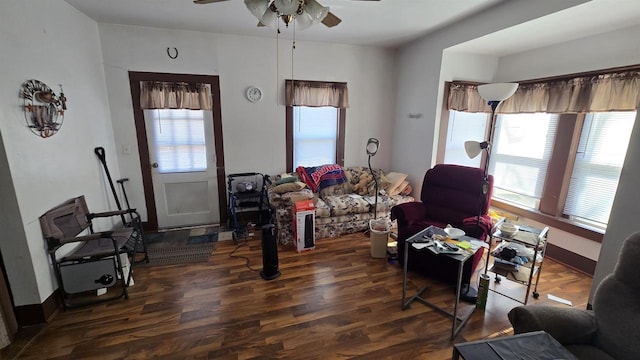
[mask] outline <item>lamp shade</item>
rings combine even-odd
[[[309,13],[306,11],[304,11],[300,14],[295,16],[295,20],[297,29],[303,30],[309,27],[314,24],[313,20]]]
[[[260,19],[260,22],[264,25],[274,29],[277,27],[278,14],[274,11],[273,11],[269,8],[268,8]]]
[[[467,140],[464,144],[465,150],[469,158],[473,159],[474,158],[478,156],[482,151],[482,150],[487,149],[489,145],[488,142],[468,141]]]
[[[321,6],[317,1],[313,0],[307,0],[305,5],[305,9],[309,14],[315,23],[317,23],[321,21],[327,16],[329,11],[329,7]]]
[[[375,138],[370,138],[367,143],[366,147],[366,151],[369,156],[373,156],[377,153],[379,146],[379,140]]]
[[[265,0],[245,0],[245,5],[250,12],[258,19],[261,19],[265,13],[265,12],[269,6],[269,1]]]
[[[486,84],[480,85],[477,88],[480,96],[487,101],[502,101],[507,99],[513,95],[517,89],[519,84],[515,83],[494,83],[490,84]]]
[[[285,15],[295,15],[297,12],[300,5],[300,4],[299,0],[274,0],[274,4],[278,10],[279,13]]]

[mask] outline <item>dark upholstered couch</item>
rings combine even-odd
[[[403,255],[406,239],[431,225],[443,228],[449,225],[462,229],[469,236],[485,240],[491,229],[491,220],[488,214],[489,205],[493,186],[493,178],[490,174],[487,180],[488,192],[485,197],[482,190],[484,179],[484,171],[479,168],[446,164],[438,164],[426,172],[421,191],[420,202],[411,202],[394,206],[391,211],[391,219],[397,219],[398,233],[398,257],[402,265],[404,261]],[[418,271],[429,277],[436,277],[442,280],[453,284],[457,278],[457,263],[446,257],[434,255],[427,250],[417,250],[410,247],[408,266],[409,270]],[[468,284],[473,271],[482,258],[484,248],[480,248],[474,257],[473,262],[467,262],[463,274],[463,284]]]
[[[640,268],[637,263],[640,258],[640,231],[628,236],[623,245],[614,272],[603,279],[594,293],[593,302],[593,310],[589,310],[552,306],[517,306],[507,314],[516,334],[520,333],[543,330],[549,333],[579,359],[597,359],[601,360],[614,359],[640,359]]]

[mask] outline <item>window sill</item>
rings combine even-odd
[[[532,209],[527,209],[505,202],[495,199],[491,199],[491,206],[504,211],[536,221],[543,223],[547,225],[590,240],[600,243],[602,243],[604,232],[603,230],[592,227],[569,220],[564,218],[560,218],[548,215]]]

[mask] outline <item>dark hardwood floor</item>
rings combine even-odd
[[[414,303],[405,311],[401,310],[402,270],[399,264],[369,257],[369,237],[360,233],[333,239],[318,240],[314,251],[299,254],[291,248],[279,248],[279,265],[282,275],[273,281],[263,281],[258,272],[248,268],[244,259],[228,256],[235,247],[231,241],[218,242],[208,263],[134,268],[135,285],[130,288],[130,298],[78,309],[59,312],[16,357],[20,359],[145,359],[149,358],[194,359],[220,358],[225,359],[281,358],[296,359],[451,359],[453,343],[513,334],[506,313],[518,303],[490,291],[486,310],[476,312],[454,340],[450,341],[451,319],[420,303]],[[573,307],[585,308],[592,278],[545,258],[539,290],[539,299],[530,298],[529,305],[549,304],[567,306],[547,299],[547,293],[573,301]],[[262,265],[261,245],[257,234],[235,253],[249,257],[251,268],[260,269]],[[427,298],[441,305],[450,304],[454,297],[453,289],[433,282]],[[430,280],[410,273],[409,291],[413,292]],[[504,281],[498,285],[504,289],[509,285]],[[12,351],[5,349],[5,357]]]

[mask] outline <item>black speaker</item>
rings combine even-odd
[[[271,280],[277,278],[280,274],[278,267],[278,262],[277,245],[275,224],[268,224],[263,226],[262,227],[262,246],[263,268],[260,272],[261,277],[266,280]]]

